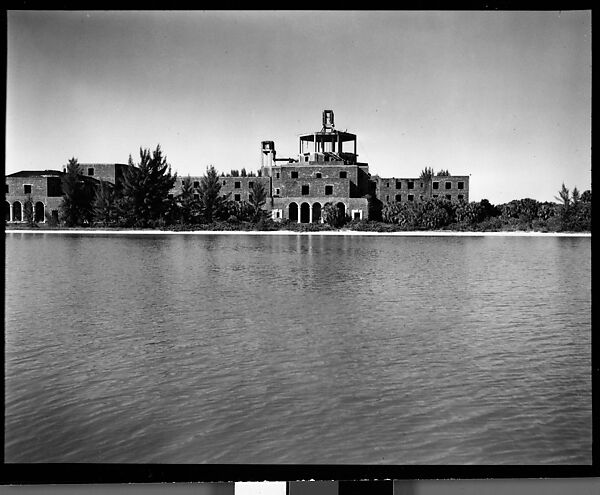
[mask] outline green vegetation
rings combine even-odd
[[[336,204],[326,203],[322,210],[323,223],[300,224],[286,220],[276,222],[270,218],[265,208],[269,198],[268,191],[262,182],[254,181],[248,201],[234,201],[227,195],[222,194],[219,174],[213,166],[208,166],[196,189],[189,175],[184,178],[179,192],[171,195],[177,176],[173,173],[159,145],[154,150],[140,149],[140,161],[136,166],[129,157],[131,169],[125,172],[121,186],[102,181],[98,182],[84,176],[76,158],[69,159],[62,181],[64,194],[60,210],[59,221],[46,215],[48,228],[75,228],[85,226],[101,226],[105,228],[158,228],[176,230],[235,230],[250,231],[290,230],[302,232],[342,229],[381,232],[442,230],[459,231],[529,231],[552,232],[591,232],[591,191],[587,190],[582,193],[575,187],[570,191],[563,183],[555,198],[558,202],[542,202],[529,198],[514,200],[504,204],[493,205],[486,199],[476,202],[452,202],[444,198],[427,198],[421,201],[383,204],[377,197],[367,195],[371,220],[351,220]],[[24,203],[23,217],[29,227],[36,226],[32,198]],[[436,175],[431,167],[425,167],[419,178],[430,185],[435,176],[449,175],[448,170],[440,170]],[[232,169],[228,177],[255,177],[254,173],[242,169],[241,173]]]

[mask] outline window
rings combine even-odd
[[[396,189],[401,189],[401,181],[396,181]]]
[[[401,196],[402,195],[398,194],[396,195],[395,196],[395,201],[400,202],[401,200]]]
[[[463,190],[464,188],[464,183],[463,181],[459,181],[457,184],[457,186],[459,190]]]
[[[309,193],[309,185],[302,185],[302,195],[308,195]]]
[[[279,179],[280,177],[280,173],[278,172],[276,172],[276,178]]]
[[[308,162],[309,160],[309,156],[305,156],[304,159],[305,162]]]
[[[298,178],[298,172],[296,171],[292,171],[291,174],[291,178]]]
[[[408,201],[413,201],[414,199],[414,195],[410,195],[409,193],[408,197]]]
[[[234,186],[234,188],[241,188],[241,182],[239,181],[235,181]]]
[[[333,185],[326,185],[325,188],[325,195],[332,195],[333,193]]]
[[[353,219],[355,220],[359,220],[361,219],[361,215],[359,211],[354,211],[353,214]]]
[[[199,188],[199,181],[194,181],[193,183],[193,187],[195,188]]]
[[[450,196],[449,194],[445,196],[447,200],[451,200],[451,194]]]
[[[434,181],[432,184],[433,191],[434,190],[438,190],[439,188],[439,183],[438,181]]]
[[[195,193],[193,197],[194,197],[194,200],[198,201],[200,198],[198,193]]]
[[[408,181],[408,189],[414,189],[414,181]]]
[[[448,181],[446,181],[445,184],[445,189],[447,190],[451,189],[451,187],[452,183]]]
[[[276,218],[280,218],[281,212],[282,211],[278,210],[276,212]]]
[[[389,202],[389,195],[386,195],[386,202]]]
[[[345,171],[340,171],[339,176],[339,177],[344,179],[347,178],[347,172]]]
[[[434,198],[438,198],[439,195],[438,194],[434,194],[433,197]]]
[[[32,188],[32,186],[30,185],[24,185],[24,194],[31,194]]]
[[[275,193],[276,195],[280,195],[280,188],[276,188],[275,191]]]
[[[235,194],[234,197],[234,201],[238,201],[238,203],[241,199],[241,198],[240,194]]]
[[[316,174],[316,178],[320,178],[318,179],[322,178],[322,176],[321,172],[317,172]]]
[[[254,184],[254,182],[253,181],[249,181],[248,184],[249,188],[253,188]]]
[[[390,187],[390,183],[388,182],[386,182],[386,187],[389,188]]]
[[[249,201],[252,202],[253,198],[253,196],[250,192],[249,197]]]
[[[459,195],[457,196],[458,200],[463,200],[464,198],[464,196],[463,195]]]
[[[87,175],[89,176],[93,176],[94,174],[94,168],[92,167],[87,169]]]
[[[224,179],[222,182],[223,187],[224,186],[226,185],[226,181]]]

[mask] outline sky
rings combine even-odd
[[[210,164],[224,172],[235,169],[259,170],[261,140],[274,140],[278,157],[297,157],[299,135],[321,130],[323,109],[333,109],[336,128],[357,134],[359,161],[368,163],[371,174],[386,177],[418,177],[424,168],[447,169],[454,175],[470,175],[470,201],[486,198],[495,204],[528,197],[553,202],[563,181],[568,188],[591,189],[591,11],[536,12],[364,11],[244,11],[62,12],[8,11],[7,50],[6,174],[22,170],[62,169],[71,156],[83,163],[126,163],[130,153],[137,164],[140,147],[153,149],[159,144],[178,175],[202,175]]]

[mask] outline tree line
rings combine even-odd
[[[76,158],[70,158],[62,178],[63,198],[59,211],[59,221],[68,227],[99,225],[107,227],[160,228],[180,225],[190,226],[225,221],[232,223],[242,221],[258,222],[266,217],[266,212],[262,207],[266,204],[267,192],[261,182],[255,182],[248,202],[231,200],[229,196],[220,194],[221,186],[218,173],[213,166],[209,166],[199,182],[199,187],[195,189],[189,175],[183,179],[180,191],[176,194],[170,195],[177,179],[159,145],[153,150],[140,148],[140,160],[136,165],[130,155],[128,162],[130,166],[125,169],[123,179],[115,184],[105,181],[96,182],[84,175]],[[244,169],[242,177],[247,175]]]
[[[149,228],[189,228],[246,229],[275,230],[283,228],[298,230],[326,230],[345,226],[350,229],[387,231],[408,230],[459,230],[492,231],[510,230],[561,231],[591,231],[591,190],[580,193],[576,186],[571,192],[564,184],[555,198],[559,203],[542,202],[529,198],[514,200],[504,204],[493,205],[486,199],[476,202],[453,202],[445,198],[428,197],[416,202],[392,202],[384,204],[376,197],[368,194],[370,220],[355,221],[332,204],[325,204],[322,211],[323,224],[300,225],[290,221],[274,222],[264,210],[269,193],[261,182],[255,181],[248,201],[234,201],[227,195],[221,194],[220,176],[213,166],[209,166],[196,188],[189,175],[183,178],[179,191],[170,195],[177,179],[159,145],[153,150],[140,148],[140,159],[136,165],[130,155],[122,180],[115,184],[104,181],[97,181],[84,175],[76,158],[70,158],[62,179],[63,199],[59,211],[59,222],[68,227],[100,225],[106,227]],[[422,170],[421,179],[430,184],[434,177],[450,176],[450,171],[442,169],[437,174],[429,167]],[[24,215],[29,224],[34,224],[31,205],[25,204]],[[255,176],[242,168],[241,172],[233,170],[224,177]]]

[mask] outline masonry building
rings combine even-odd
[[[299,136],[297,157],[277,157],[274,141],[262,141],[260,150],[261,162],[257,176],[236,177],[220,176],[221,193],[236,201],[250,201],[254,184],[261,182],[268,194],[265,207],[275,221],[288,220],[300,223],[323,222],[322,209],[328,204],[334,205],[349,218],[357,220],[370,218],[369,205],[377,200],[384,204],[395,202],[417,202],[432,198],[443,198],[456,202],[469,200],[469,176],[434,176],[430,180],[417,177],[405,178],[371,176],[368,164],[358,160],[356,134],[336,129],[333,110],[323,110],[321,129]],[[6,176],[5,221],[24,222],[23,206],[28,197],[32,199],[36,221],[44,222],[51,217],[58,218],[59,205],[62,199],[61,178],[65,171],[47,170],[43,171],[22,171]],[[80,164],[83,174],[90,180],[101,180],[116,184],[122,181],[128,164],[91,163]],[[184,177],[179,177],[168,195],[176,198],[180,193]],[[200,176],[191,177],[195,196],[199,199]]]

